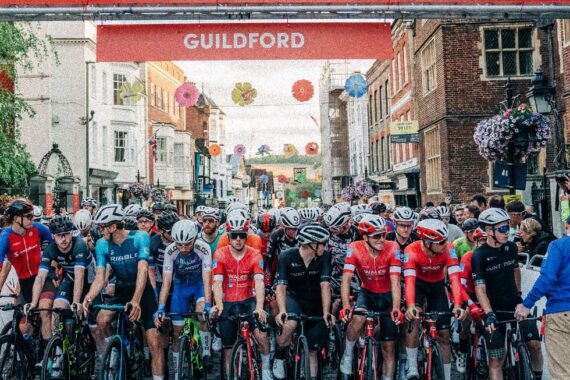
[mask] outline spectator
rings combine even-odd
[[[481,212],[485,210],[487,207],[487,202],[486,198],[482,195],[480,194],[476,194],[471,198],[470,205],[478,207]]]
[[[554,239],[554,237],[542,230],[540,223],[534,219],[529,218],[522,221],[520,227],[520,232],[521,242],[516,244],[519,249],[519,252],[525,252],[529,254],[529,259],[536,255],[546,255],[547,249],[549,245]],[[541,261],[539,261],[534,264],[540,266]]]
[[[434,203],[430,201],[428,201],[427,203],[426,201],[425,208],[430,208],[435,207]]]
[[[488,204],[490,208],[498,208],[505,209],[505,203],[504,198],[499,195],[494,195],[489,198],[489,202]]]
[[[454,207],[454,212],[453,212],[457,225],[461,226],[465,219],[464,214],[464,206],[462,205],[458,205]]]
[[[564,236],[549,244],[547,255],[542,265],[539,277],[523,302],[516,306],[515,317],[522,319],[528,317],[530,310],[539,299],[544,296],[547,298],[546,311],[545,345],[548,358],[549,373],[552,379],[570,379],[570,330],[570,236]],[[570,217],[566,221],[566,235],[570,234]]]
[[[464,210],[464,219],[469,219],[473,218],[478,219],[481,212],[481,211],[477,206],[469,205]]]
[[[511,228],[519,229],[521,222],[526,219],[532,218],[539,222],[541,226],[543,231],[550,233],[548,228],[544,222],[535,214],[528,214],[526,210],[525,206],[522,202],[518,201],[511,201],[506,204],[505,208],[509,215],[510,219],[510,224]]]

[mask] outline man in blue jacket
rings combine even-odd
[[[533,305],[543,296],[547,297],[546,312],[546,321],[545,340],[550,376],[552,380],[563,379],[570,379],[570,331],[570,235],[570,216],[566,221],[566,236],[554,241],[549,245],[546,257],[542,264],[540,276],[523,302],[516,306],[515,317],[522,320],[528,316]]]

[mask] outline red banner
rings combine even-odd
[[[73,213],[76,213],[80,208],[80,198],[78,193],[73,193]]]
[[[53,194],[51,193],[46,193],[45,196],[46,205],[45,210],[45,215],[50,216],[53,214]]]
[[[351,0],[249,0],[245,3],[249,5],[279,5],[302,4],[312,5],[327,4],[340,4],[351,5],[355,4],[396,5],[421,5],[432,4],[434,5],[467,4],[509,5],[518,4],[522,5],[527,4],[569,4],[570,0],[495,0],[493,1],[455,0]],[[189,6],[208,5],[244,5],[244,0],[0,0],[0,5],[39,6],[45,6],[49,7],[66,5],[75,6],[110,6],[108,5],[129,6],[137,5],[144,6],[175,5]]]
[[[310,59],[382,59],[391,58],[391,42],[390,25],[386,23],[236,23],[225,24],[119,25],[97,26],[97,62],[185,60],[287,60]]]

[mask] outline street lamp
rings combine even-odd
[[[532,81],[532,86],[528,90],[526,94],[527,98],[532,109],[536,112],[543,114],[549,114],[552,110],[552,106],[551,101],[553,93],[553,89],[548,86],[548,80],[540,70],[535,73],[535,77]]]

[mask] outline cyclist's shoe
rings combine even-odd
[[[352,355],[343,355],[341,359],[340,366],[340,372],[345,375],[351,375],[352,373],[352,359],[353,361]]]
[[[467,354],[459,352],[457,353],[456,362],[456,368],[458,372],[462,374],[466,372],[466,364]]]
[[[263,380],[273,380],[272,372],[270,368],[264,368],[262,369],[261,378]]]
[[[407,371],[406,378],[408,380],[419,380],[419,373],[417,367],[409,367]]]
[[[222,345],[221,338],[217,337],[219,336],[214,336],[212,340],[211,349],[216,352],[220,352],[222,349]]]
[[[281,380],[285,379],[286,375],[285,374],[284,361],[281,359],[275,359],[273,365],[273,375],[276,380]]]

